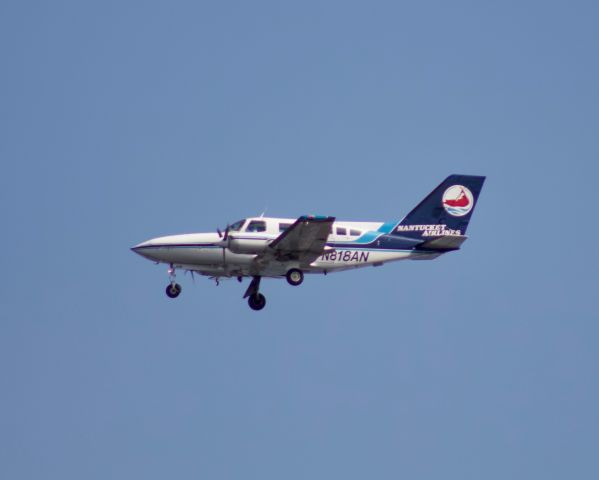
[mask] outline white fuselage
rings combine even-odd
[[[300,268],[307,273],[326,273],[369,266],[378,266],[387,262],[405,259],[428,259],[436,257],[436,254],[406,250],[374,248],[373,244],[382,234],[379,230],[384,224],[380,222],[335,222],[328,237],[325,251],[315,260],[308,265],[300,265],[291,261],[272,262],[258,271],[254,260],[262,252],[267,249],[269,244],[293,223],[296,219],[280,218],[254,217],[237,222],[230,227],[225,240],[223,233],[195,233],[160,237],[149,240],[133,247],[135,252],[152,261],[170,264],[175,268],[189,270],[205,275],[217,277],[231,277],[254,276],[276,277],[283,276],[291,268]]]

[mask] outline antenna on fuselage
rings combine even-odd
[[[265,215],[268,208],[269,207],[265,207],[263,211],[260,215],[260,218],[263,218]]]

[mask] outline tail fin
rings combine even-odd
[[[485,176],[454,175],[448,177],[426,197],[403,219],[392,233],[406,237],[425,240],[435,237],[447,235],[465,235],[466,231],[484,182]]]

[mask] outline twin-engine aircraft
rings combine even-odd
[[[166,289],[167,297],[176,298],[181,292],[181,287],[175,280],[177,268],[211,277],[218,283],[219,279],[235,277],[241,282],[244,277],[253,277],[244,295],[253,310],[263,310],[267,298],[259,291],[262,277],[285,278],[290,285],[297,286],[303,282],[305,274],[323,274],[370,266],[380,266],[388,262],[403,260],[430,260],[448,252],[458,250],[466,238],[466,231],[485,179],[484,176],[450,175],[403,219],[397,223],[337,221],[335,217],[306,215],[296,219],[257,217],[243,219],[213,233],[194,233],[155,238],[132,247],[133,252],[157,263],[170,264],[168,270],[170,281]]]

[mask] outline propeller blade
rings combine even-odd
[[[220,229],[218,228],[217,227],[216,231],[219,237],[219,238],[223,238],[223,235]]]

